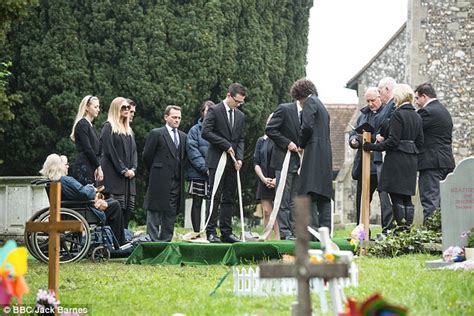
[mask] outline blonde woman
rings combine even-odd
[[[111,103],[108,113],[108,118],[102,128],[100,138],[102,149],[101,165],[103,170],[105,191],[112,198],[120,202],[123,213],[125,228],[127,228],[134,208],[136,191],[135,178],[137,166],[137,151],[132,129],[129,124],[129,116],[130,106],[126,99],[122,97],[117,97]]]
[[[394,89],[394,96],[396,108],[391,115],[389,123],[389,136],[376,145],[368,142],[363,145],[364,151],[386,151],[385,157],[378,189],[389,193],[393,207],[393,217],[398,225],[404,224],[409,225],[413,224],[414,208],[411,198],[415,193],[416,187],[417,165],[417,154],[422,145],[424,140],[422,126],[422,120],[412,104],[414,100],[414,93],[410,86],[406,84],[397,84]]]
[[[96,130],[92,124],[97,117],[100,111],[99,99],[95,96],[87,95],[82,100],[79,106],[70,137],[75,144],[77,154],[71,173],[74,178],[84,185],[89,184],[93,184],[103,180],[103,173],[100,164],[100,145],[98,136]]]

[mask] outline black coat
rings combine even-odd
[[[102,151],[101,165],[104,175],[104,179],[103,183],[105,187],[105,192],[118,195],[136,195],[136,191],[135,176],[131,180],[123,175],[128,170],[134,170],[135,174],[137,173],[137,150],[135,140],[133,135],[127,135],[112,133],[112,128],[110,123],[107,120],[103,125],[101,132],[100,139]]]
[[[450,114],[442,104],[437,100],[433,100],[422,108],[418,110],[418,114],[422,117],[424,140],[424,144],[420,149],[420,153],[418,157],[418,170],[421,170],[437,168],[448,168],[452,169],[455,167],[455,163],[452,150],[452,138],[453,122]]]
[[[384,141],[378,144],[365,144],[363,149],[369,149],[377,151],[386,151],[386,154],[381,173],[381,177],[378,188],[381,191],[406,195],[414,195],[416,190],[417,162],[417,155],[423,143],[423,134],[421,117],[417,114],[413,106],[409,103],[405,103],[398,108],[392,113],[389,126],[390,134]]]
[[[202,138],[202,119],[200,119],[197,124],[192,127],[189,131],[187,137],[186,151],[188,159],[187,170],[186,176],[188,180],[192,180],[207,181],[208,177],[207,173],[208,169],[206,161],[206,158],[209,146],[209,142]]]
[[[280,104],[274,112],[272,117],[266,126],[265,133],[275,144],[270,163],[270,166],[276,170],[281,170],[287,150],[288,145],[292,142],[299,146],[300,123],[298,116],[298,111],[296,102]],[[290,169],[290,171],[295,171],[299,166],[299,161],[300,159],[297,153],[291,152]]]
[[[244,139],[245,115],[238,108],[234,109],[234,126],[231,128],[224,103],[221,102],[213,107],[209,108],[204,120],[202,130],[202,137],[209,142],[209,147],[207,155],[207,160],[208,168],[217,168],[218,163],[222,153],[226,151],[231,147],[234,149],[236,160],[240,160],[243,161],[244,155]],[[230,161],[230,156],[228,161]]]
[[[372,112],[368,106],[364,106],[360,111],[361,112],[357,120],[356,127],[363,125],[364,123],[368,123],[375,129],[371,136],[372,137],[371,141],[374,142],[375,140],[376,134],[384,118],[383,113],[384,108],[382,105],[376,113]],[[349,146],[357,150],[356,155],[354,159],[352,171],[352,178],[355,180],[360,180],[362,171],[362,157],[361,153],[362,147],[362,137],[354,130],[350,133],[349,140]],[[373,152],[371,155],[371,174],[377,174],[375,163],[377,161],[382,162],[381,153],[377,152]],[[353,147],[351,141],[356,138],[359,142],[359,146]]]
[[[152,129],[147,138],[143,152],[143,158],[147,169],[149,173],[149,178],[147,192],[144,199],[144,209],[154,211],[159,211],[166,212],[173,211],[170,204],[170,198],[172,179],[180,179],[182,189],[184,186],[184,166],[186,159],[186,133],[179,131],[180,144],[177,151],[175,145],[166,127]],[[178,211],[184,204],[184,194],[180,194],[180,206],[178,206]]]
[[[330,199],[332,198],[332,151],[330,137],[330,117],[328,112],[322,102],[315,96],[310,96],[304,103],[302,114],[301,141],[300,145],[304,150],[304,156],[300,173],[300,185],[299,194],[309,194],[313,193],[325,196]]]
[[[89,184],[95,184],[94,172],[100,166],[100,142],[96,130],[87,119],[83,118],[76,124],[74,131],[75,145],[77,154],[70,174],[78,181],[84,185]]]

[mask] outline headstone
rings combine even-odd
[[[440,187],[441,209],[442,229],[443,251],[452,246],[466,246],[466,238],[461,237],[462,232],[471,229],[474,225],[474,157],[470,157],[463,160],[458,164],[453,173],[449,174],[445,180],[441,182]]]

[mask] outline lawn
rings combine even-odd
[[[152,266],[126,265],[123,260],[113,260],[107,263],[94,263],[88,260],[78,263],[61,265],[60,285],[61,305],[68,307],[88,307],[92,315],[171,315],[177,313],[188,315],[290,315],[290,304],[296,299],[290,296],[272,297],[235,297],[232,291],[233,282],[231,274],[213,296],[209,295],[230,268],[226,266]],[[359,266],[359,287],[344,290],[347,296],[363,299],[375,292],[381,293],[389,302],[402,304],[408,307],[411,315],[474,315],[474,272],[430,270],[424,267],[425,261],[439,258],[427,255],[410,255],[391,259],[385,259],[364,257],[356,259]],[[30,259],[27,280],[32,292],[25,297],[25,304],[33,304],[35,293],[38,288],[47,286],[47,266]],[[315,312],[319,313],[316,295],[312,296]],[[347,235],[347,231],[338,231],[337,236]]]

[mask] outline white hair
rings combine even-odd
[[[388,88],[389,91],[393,91],[393,88],[394,90],[396,84],[397,84],[395,79],[391,77],[385,77],[381,79],[378,84],[378,88]]]

